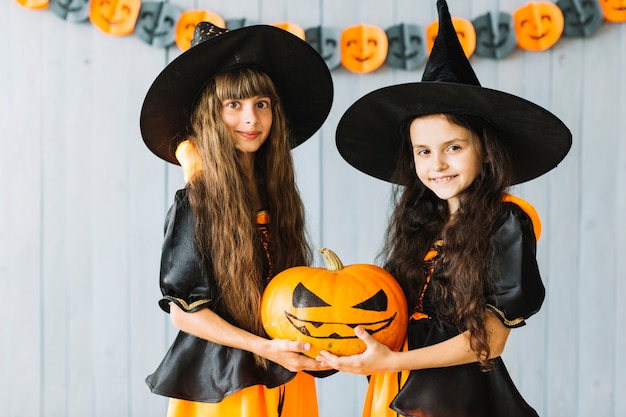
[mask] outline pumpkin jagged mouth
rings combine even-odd
[[[352,330],[358,325],[372,335],[390,326],[397,314],[397,312],[390,317],[386,319],[374,322],[366,323],[351,323],[329,322],[324,322],[300,319],[296,316],[286,311],[285,315],[294,328],[304,335],[317,339],[352,339],[357,337]],[[324,333],[324,326],[328,325],[333,326],[336,331],[336,327],[345,327],[347,334],[339,334],[335,331],[330,334]]]

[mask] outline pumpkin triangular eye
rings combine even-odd
[[[298,308],[322,307],[331,306],[315,294],[306,288],[302,283],[298,283],[293,292],[292,301],[293,307]]]
[[[387,307],[388,299],[384,291],[381,288],[375,295],[364,301],[352,307],[359,309],[373,311],[386,311]]]

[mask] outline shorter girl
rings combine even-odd
[[[523,399],[512,382],[500,357],[511,329],[525,324],[525,320],[538,311],[544,301],[544,289],[535,257],[536,243],[540,230],[538,215],[529,204],[506,193],[508,186],[532,179],[548,171],[564,158],[571,145],[571,134],[560,120],[543,108],[518,97],[481,87],[458,41],[445,0],[438,2],[440,23],[439,32],[421,82],[383,88],[366,95],[349,108],[340,121],[337,131],[337,146],[344,159],[365,173],[397,184],[395,209],[390,222],[383,254],[386,268],[396,277],[405,291],[412,316],[405,345],[401,352],[393,352],[358,327],[355,332],[368,346],[364,353],[349,357],[338,357],[323,351],[318,358],[322,363],[342,371],[371,376],[363,416],[377,417],[401,415],[439,417],[531,417],[537,414]]]

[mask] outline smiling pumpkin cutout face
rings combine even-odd
[[[564,26],[563,35],[570,37],[587,37],[593,34],[601,25],[604,20],[602,10],[596,0],[559,0],[556,4],[562,11],[564,18]]]
[[[91,0],[89,16],[91,23],[103,32],[109,35],[118,36],[125,36],[131,34],[134,30],[141,6],[141,0]]]
[[[340,260],[332,251],[322,249],[329,269],[300,266],[287,269],[276,275],[265,289],[261,303],[261,315],[264,328],[269,337],[308,342],[312,347],[306,354],[314,358],[323,350],[342,356],[360,353],[365,350],[365,344],[354,334],[354,327],[360,326],[376,339],[393,350],[399,350],[406,334],[408,319],[407,305],[404,294],[396,280],[385,270],[374,265],[356,264],[343,267]]]
[[[385,61],[387,54],[388,46],[388,42],[386,34],[381,28],[371,25],[366,25],[362,24],[345,28],[341,35],[340,46],[341,62],[344,67],[352,72],[361,73],[369,73],[379,68]]]
[[[57,16],[64,20],[72,22],[82,22],[87,20],[89,16],[89,0],[50,0],[49,7]]]
[[[612,22],[626,22],[626,0],[599,0],[600,5],[604,13],[605,20]]]
[[[464,18],[452,17],[452,22],[458,38],[466,57],[471,57],[475,50],[476,46],[476,32],[472,23]],[[437,20],[427,26],[426,31],[427,45],[428,55],[431,51],[438,33],[439,23]]]
[[[23,6],[24,7],[32,9],[42,9],[47,8],[49,4],[48,0],[17,0],[17,3]]]
[[[408,70],[412,70],[420,66],[425,60],[427,56],[425,42],[422,28],[416,25],[408,24],[400,24],[386,29],[386,33],[388,40],[388,50],[386,62],[390,67]]]
[[[210,22],[217,26],[222,28],[225,27],[225,20],[220,16],[207,10],[187,10],[181,14],[176,24],[175,33],[175,42],[181,51],[186,51],[191,47],[191,43],[195,27],[200,22],[205,21]]]
[[[341,61],[339,50],[340,29],[332,27],[319,26],[317,27],[310,28],[305,31],[305,41],[317,51],[324,60],[329,69],[332,70],[336,68],[340,65]]]
[[[492,15],[489,12],[474,19],[473,23],[476,33],[476,47],[475,52],[478,56],[490,58],[500,59],[510,54],[517,47],[517,42],[513,26],[513,19],[510,14],[501,12],[497,14],[497,18],[493,19]]]
[[[174,43],[175,37],[175,26],[181,13],[179,8],[168,2],[148,2],[142,2],[140,11],[135,28],[135,32],[140,39],[146,43],[152,46],[164,48]]]
[[[564,28],[564,20],[562,11],[556,4],[547,2],[531,2],[520,8],[514,12],[514,22],[518,45],[522,49],[533,51],[542,51],[547,49],[554,45],[560,38]]]

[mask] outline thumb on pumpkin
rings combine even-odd
[[[186,184],[194,174],[201,170],[201,162],[196,147],[192,143],[187,140],[180,142],[175,152],[175,155],[183,170],[184,180]]]

